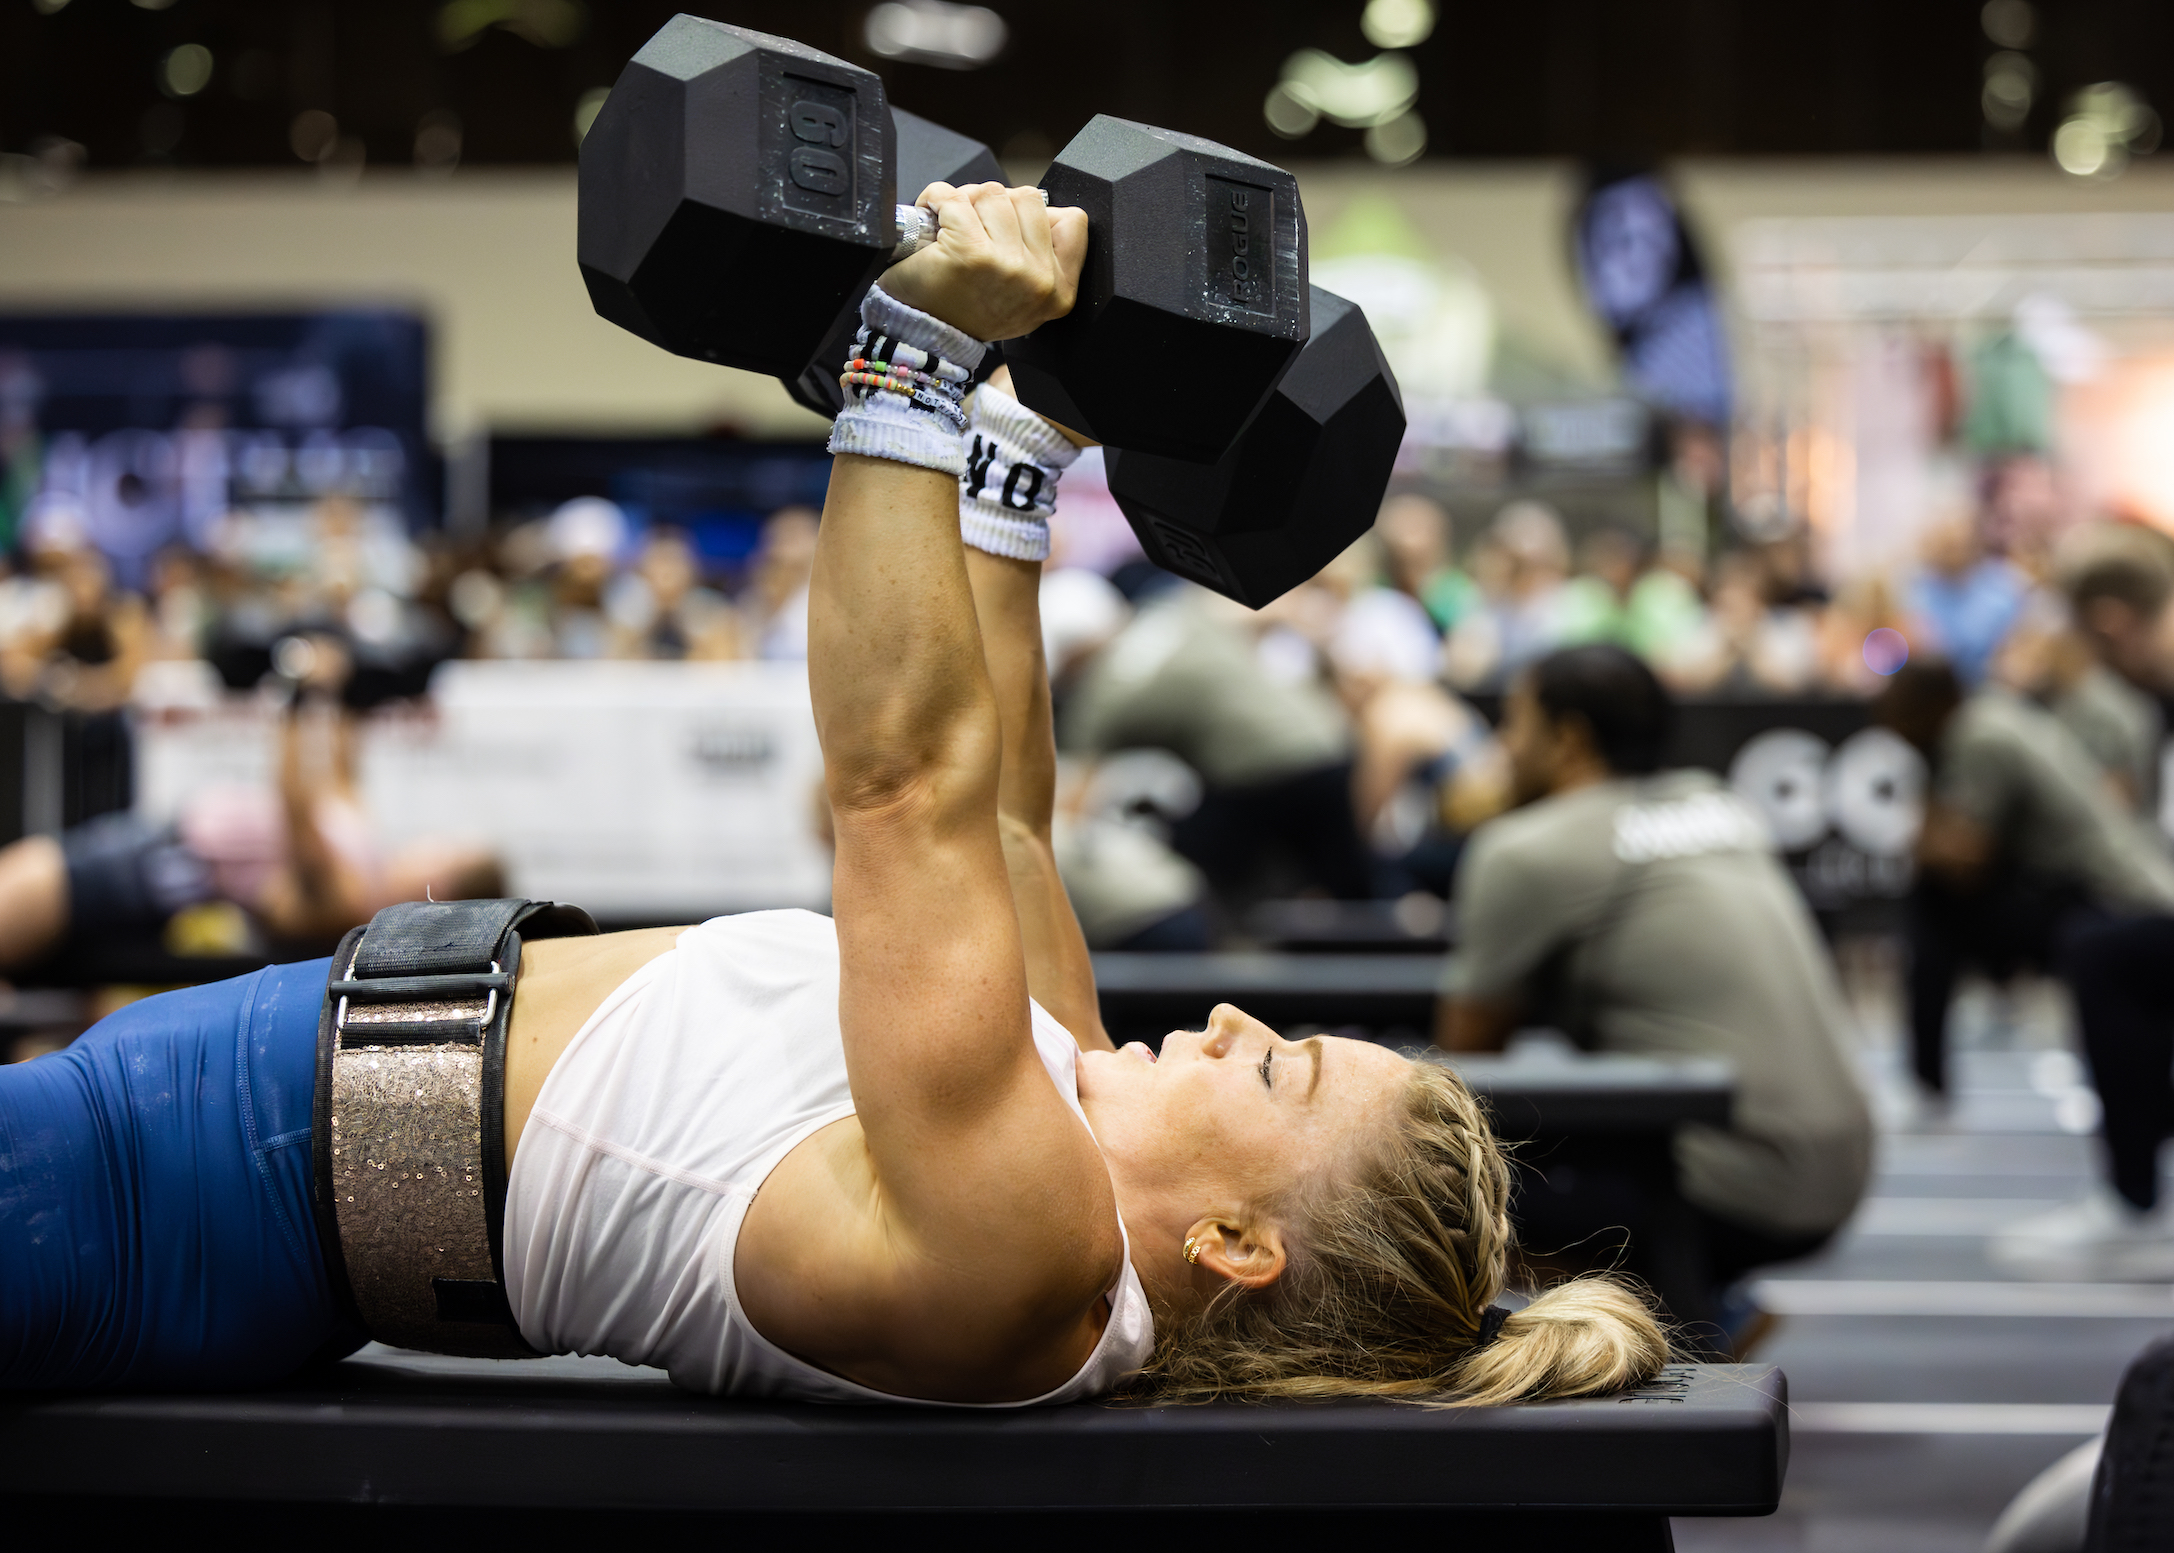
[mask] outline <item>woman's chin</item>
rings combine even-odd
[[[1122,1085],[1139,1081],[1153,1069],[1157,1058],[1152,1049],[1140,1042],[1132,1042],[1114,1051],[1086,1051],[1081,1053],[1077,1069],[1079,1093],[1083,1101],[1096,1092],[1107,1092]]]

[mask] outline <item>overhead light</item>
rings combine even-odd
[[[1302,138],[1316,127],[1320,119],[1319,111],[1282,84],[1270,88],[1264,103],[1263,112],[1265,121],[1272,132],[1285,139]]]
[[[1361,31],[1368,41],[1382,49],[1402,49],[1416,46],[1432,34],[1436,20],[1435,8],[1430,0],[1369,0],[1361,19]]]
[[[2002,48],[2019,50],[2030,47],[2035,38],[2036,18],[2033,6],[2026,0],[1987,0],[1981,11],[1981,26],[1987,38]]]
[[[1376,161],[1392,167],[1402,167],[1416,161],[1425,150],[1428,136],[1424,123],[1417,111],[1407,111],[1390,121],[1368,128],[1364,138],[1364,146],[1368,155]]]
[[[495,27],[510,32],[537,47],[552,49],[567,47],[579,39],[586,28],[586,10],[579,0],[448,0],[438,11],[436,28],[442,49],[454,53],[475,44],[485,32]]]
[[[1009,32],[1001,16],[986,7],[950,3],[946,0],[889,0],[872,8],[864,24],[864,39],[870,50],[884,58],[966,71],[991,63],[1003,49]]]
[[[2104,126],[2095,120],[2079,117],[2064,121],[2055,131],[2051,147],[2054,158],[2063,170],[2077,177],[2109,176],[2117,171],[2116,158],[2125,156],[2108,136]]]
[[[338,122],[331,113],[321,109],[307,109],[296,115],[290,125],[290,147],[300,160],[315,163],[322,162],[334,151],[340,139]]]
[[[2071,98],[2066,116],[2053,134],[2051,150],[2057,165],[2075,177],[2112,178],[2123,170],[2132,156],[2149,154],[2157,149],[2161,134],[2160,118],[2133,88],[2118,82],[2101,82],[2085,88]]]
[[[1279,85],[1292,101],[1339,125],[1358,129],[1385,125],[1407,112],[1417,100],[1419,83],[1416,71],[1406,56],[1391,51],[1359,64],[1349,64],[1319,49],[1298,50],[1285,61]]]
[[[166,94],[177,98],[192,96],[204,89],[211,79],[214,62],[212,52],[202,45],[192,43],[179,46],[168,53],[161,62],[158,81]]]
[[[2034,101],[2038,73],[2028,57],[2011,50],[1993,55],[1985,64],[1981,106],[1985,120],[1997,130],[2019,129],[2027,118]]]
[[[416,166],[426,173],[447,174],[457,167],[463,143],[462,125],[458,115],[448,109],[435,109],[427,112],[419,119],[413,143],[413,158]]]

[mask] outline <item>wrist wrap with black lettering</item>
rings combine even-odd
[[[1055,509],[1058,478],[1078,458],[1080,449],[1039,416],[999,389],[984,383],[974,395],[961,484],[961,526],[964,543],[985,552],[1018,560],[1043,561],[1050,553],[1049,520]]]

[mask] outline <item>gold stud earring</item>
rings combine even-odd
[[[1196,1238],[1188,1237],[1184,1243],[1184,1256],[1188,1264],[1197,1264],[1201,1248]]]

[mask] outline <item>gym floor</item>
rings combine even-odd
[[[2010,1218],[2082,1196],[2092,1183],[2094,1101],[2069,1055],[2068,1011],[2052,987],[2028,984],[2001,996],[1982,986],[1966,989],[1955,1014],[1957,1103],[1946,1119],[1913,1116],[1903,1072],[1891,976],[1852,977],[1866,1044],[1862,1057],[1883,1121],[1877,1177],[1853,1225],[1821,1257],[1767,1271],[1763,1302],[1788,1314],[1756,1357],[1787,1370],[1794,1415],[1792,1457],[1781,1511],[1761,1520],[1675,1522],[1682,1553],[1977,1553],[2003,1506],[2032,1476],[2097,1433],[2128,1359],[2174,1324],[2174,1290],[2162,1285],[2046,1285],[2013,1280],[1986,1257],[1986,1235]]]

